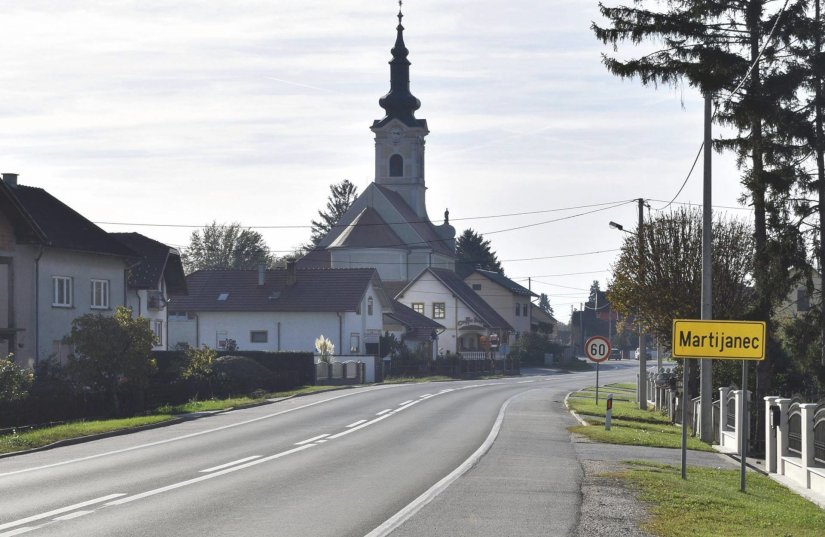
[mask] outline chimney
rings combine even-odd
[[[265,283],[266,265],[267,264],[262,262],[258,264],[258,286],[262,287]]]
[[[296,271],[296,264],[294,259],[287,260],[286,269],[286,281],[287,285],[293,285],[297,282]]]
[[[13,187],[17,187],[17,182],[18,174],[14,173],[2,173],[2,179],[8,186]]]

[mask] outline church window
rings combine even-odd
[[[389,164],[389,175],[392,177],[399,177],[403,176],[403,156],[395,154],[390,157]]]

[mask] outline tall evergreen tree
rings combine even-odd
[[[541,293],[540,295],[538,307],[545,312],[551,316],[554,316],[554,311],[550,303],[548,295],[545,293]]]
[[[357,187],[346,178],[339,183],[330,185],[330,193],[326,205],[326,210],[322,211],[318,210],[319,220],[312,220],[311,234],[311,247],[317,246],[320,242],[333,228],[350,207],[357,197],[358,193]]]
[[[490,241],[483,238],[484,237],[468,227],[459,237],[456,244],[456,273],[463,278],[469,276],[475,268],[480,268],[505,274],[495,252],[491,249]]]
[[[788,245],[797,242],[788,236],[786,203],[788,190],[793,185],[789,145],[783,129],[791,113],[798,82],[798,74],[788,67],[779,51],[783,39],[766,40],[776,22],[776,36],[790,36],[793,32],[792,17],[766,16],[767,0],[677,0],[661,4],[662,10],[648,10],[641,6],[608,8],[600,4],[601,13],[610,23],[608,27],[592,26],[597,38],[616,47],[620,42],[629,41],[636,44],[647,41],[665,44],[661,49],[636,59],[624,60],[604,55],[604,62],[610,72],[624,78],[639,78],[643,84],[677,84],[683,81],[722,102],[715,120],[737,130],[734,137],[716,142],[717,148],[733,149],[737,154],[743,181],[754,212],[754,237],[755,249],[754,280],[757,298],[753,317],[770,323],[773,306],[788,288]],[[769,387],[769,359],[760,363],[757,389],[762,395]],[[798,11],[805,0],[794,0],[789,7],[790,11]]]

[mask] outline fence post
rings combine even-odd
[[[792,399],[788,398],[777,398],[774,403],[779,406],[780,412],[780,422],[776,432],[777,438],[776,442],[777,446],[777,473],[784,476],[784,468],[781,458],[788,455],[788,436],[789,432],[788,413]]]
[[[776,473],[777,465],[777,432],[779,423],[777,421],[774,428],[774,421],[772,417],[773,408],[778,397],[774,396],[767,396],[763,398],[765,403],[765,420],[764,424],[765,432],[765,450],[766,470],[770,473]]]
[[[814,414],[818,405],[814,403],[799,404],[801,413],[801,459],[805,469],[814,466],[814,439],[813,420]]]
[[[720,418],[719,423],[720,435],[726,429],[727,425],[727,403],[728,395],[730,391],[730,387],[719,387],[720,403]]]

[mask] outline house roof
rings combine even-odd
[[[373,207],[365,207],[329,246],[329,248],[343,247],[356,248],[379,248],[383,247],[396,248],[403,247],[404,243]]]
[[[138,233],[112,233],[111,235],[123,243],[140,256],[140,261],[129,269],[128,284],[131,289],[157,289],[162,277],[165,279],[168,293],[187,294],[187,289],[185,275],[178,250]]]
[[[30,187],[21,185],[12,186],[0,180],[0,210],[9,216],[18,238],[23,241],[37,243],[51,247],[100,254],[127,257],[136,257],[135,252],[84,217],[41,188]]]
[[[452,270],[431,267],[424,270],[399,293],[396,298],[402,296],[406,291],[426,274],[431,274],[470,309],[489,327],[512,331],[513,327],[486,302],[476,293]]]
[[[420,340],[429,339],[433,331],[441,331],[446,328],[439,323],[423,315],[416,312],[412,309],[398,301],[393,300],[393,312],[384,314],[385,324],[389,324],[387,320],[394,321],[402,325],[406,328],[408,337],[413,339]]]
[[[539,296],[500,273],[493,271],[481,269],[478,268],[473,271],[485,277],[491,281],[505,288],[515,295],[524,296]]]
[[[287,269],[265,270],[264,275],[264,285],[258,286],[258,270],[200,270],[186,276],[188,295],[173,296],[171,309],[177,311],[242,312],[339,312],[356,311],[362,300],[370,283],[375,286],[382,304],[390,305],[384,292],[376,270],[372,268],[355,269],[296,269],[296,281],[292,285],[287,284]]]
[[[533,323],[537,323],[552,324],[554,325],[558,322],[552,316],[534,304],[531,304],[531,319]]]

